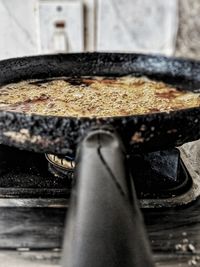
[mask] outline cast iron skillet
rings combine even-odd
[[[63,266],[70,267],[102,267],[106,266],[113,267],[145,267],[153,265],[150,249],[137,203],[133,182],[129,174],[126,158],[127,153],[137,153],[141,151],[159,150],[179,145],[200,138],[200,108],[192,108],[165,113],[157,113],[144,115],[98,119],[83,118],[83,119],[35,115],[29,116],[24,114],[7,112],[0,112],[0,143],[38,152],[47,152],[62,155],[76,155],[76,162],[75,185],[73,189],[70,209],[67,218],[67,226],[64,240],[63,257]],[[123,54],[87,53],[83,54],[55,55],[31,57],[6,60],[0,62],[0,85],[25,79],[59,77],[64,76],[82,76],[86,75],[119,76],[131,74],[139,76],[145,76],[193,91],[199,91],[200,85],[200,62],[178,59],[167,58],[160,56],[150,56],[131,54]]]
[[[195,140],[200,137],[200,123],[199,125],[200,112],[200,108],[191,108],[193,109],[181,110],[168,113],[157,113],[145,115],[98,119],[83,118],[83,119],[33,115],[29,116],[23,114],[7,112],[0,112],[0,143],[9,145],[38,152],[47,152],[55,154],[72,154],[76,149],[77,145],[86,132],[94,125],[111,125],[115,128],[122,138],[128,151],[145,150],[158,150],[179,145],[189,141]],[[39,56],[11,59],[0,62],[0,85],[6,83],[25,79],[67,76],[95,75],[114,76],[120,76],[130,74],[139,76],[143,75],[175,85],[180,88],[185,88],[192,91],[200,91],[200,63],[187,60],[167,58],[160,56],[150,56],[131,54],[82,53],[80,54],[67,54]]]

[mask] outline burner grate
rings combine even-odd
[[[72,158],[65,157],[64,160],[52,155],[49,157],[50,161],[42,154],[18,150],[0,145],[0,205],[13,205],[26,206],[35,205],[38,207],[50,206],[61,207],[65,207],[69,201],[73,179],[74,169],[75,165]],[[133,173],[136,190],[140,200],[141,206],[147,208],[173,206],[185,204],[195,199],[200,193],[200,179],[195,177],[189,165],[182,162],[178,151],[174,150],[172,154],[171,161],[176,166],[177,171],[172,170],[171,174],[165,171],[160,173],[153,167],[150,171],[147,167],[147,162],[152,163],[156,163],[156,157],[163,157],[164,152],[145,156],[145,166],[144,163],[144,158],[139,155],[140,159],[136,155],[129,158],[129,165],[132,166],[131,173]],[[159,164],[165,166],[166,160],[170,161],[169,154],[166,153],[166,159],[163,162],[159,161]],[[139,159],[140,164],[137,163]]]
[[[69,183],[72,183],[73,179],[73,175],[75,166],[75,161],[70,157],[66,156],[63,158],[61,158],[55,155],[49,154],[45,154],[46,158],[48,162],[48,168],[50,172],[50,173],[54,175],[54,177],[59,177],[64,179],[68,179]]]

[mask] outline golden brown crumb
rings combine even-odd
[[[200,99],[199,94],[187,91],[180,91],[163,83],[150,80],[144,77],[139,78],[127,76],[126,77],[116,78],[91,77],[71,78],[66,77],[50,79],[45,81],[39,80],[31,80],[5,85],[0,88],[0,110],[32,114],[79,117],[97,117],[122,116],[143,114],[161,112],[168,112],[174,110],[200,106]]]

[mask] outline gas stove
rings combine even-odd
[[[47,155],[24,151],[1,145],[0,148],[0,209],[1,231],[0,238],[1,242],[0,257],[4,257],[9,267],[12,261],[19,262],[20,266],[44,266],[48,263],[51,266],[59,266],[63,234],[64,222],[66,210],[69,204],[70,195],[73,184],[75,163],[74,158],[70,157],[61,158],[54,155]],[[180,263],[186,266],[192,262],[198,262],[198,257],[194,252],[188,251],[177,251],[176,247],[184,241],[189,242],[183,246],[193,247],[198,249],[198,235],[196,235],[197,225],[193,234],[192,226],[187,226],[187,222],[191,223],[195,208],[182,205],[193,201],[199,194],[199,176],[193,169],[187,157],[183,148],[180,148],[140,155],[130,155],[128,159],[131,172],[134,176],[134,180],[138,198],[142,207],[144,207],[143,212],[154,254],[154,261],[164,267]],[[152,209],[152,208],[181,206],[187,208],[178,210],[174,209]],[[171,254],[164,256],[163,250]],[[166,230],[166,221],[167,220],[168,230]],[[166,259],[170,256],[170,263]]]
[[[56,155],[46,154],[47,155],[32,152],[24,151],[6,146],[0,145],[0,206],[43,207],[65,207],[69,205],[70,194],[73,184],[75,161],[73,157],[67,156],[62,158]],[[178,206],[188,203],[197,198],[200,193],[200,178],[193,170],[181,149],[174,148],[174,149],[167,150],[135,155],[129,155],[128,160],[132,177],[134,174],[134,181],[138,197],[142,208],[154,208]]]

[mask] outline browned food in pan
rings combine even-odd
[[[160,112],[168,112],[174,110],[198,107],[200,106],[200,94],[187,91],[179,90],[163,83],[150,80],[144,77],[137,78],[135,77],[128,76],[119,78],[105,77],[90,77],[68,78],[67,77],[42,80],[31,80],[5,85],[0,88],[0,110],[32,114],[75,117],[101,117],[120,116],[135,115]]]

